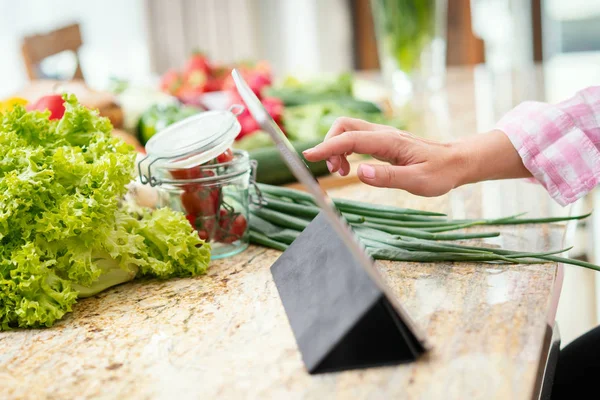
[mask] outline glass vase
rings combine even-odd
[[[437,90],[443,87],[446,68],[446,34],[447,0],[371,0],[371,5],[376,35],[381,70],[385,81],[393,91],[393,99],[396,104],[404,104],[413,97],[415,93],[428,90]]]

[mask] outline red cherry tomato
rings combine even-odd
[[[190,224],[195,230],[196,228],[195,224],[196,218],[197,217],[193,214],[188,214],[187,213],[186,218]]]
[[[198,231],[199,237],[203,240],[207,241],[211,240],[215,238],[217,222],[216,221],[216,216],[212,216],[208,217],[201,217],[197,219]]]
[[[204,170],[198,167],[194,167],[196,168],[176,169],[170,170],[170,173],[173,178],[179,180],[186,180],[203,178],[210,177],[214,177],[215,175],[214,171],[208,170]]]
[[[199,207],[197,205],[197,198],[194,192],[184,191],[181,195],[181,199],[182,205],[185,210],[188,214],[196,214]]]
[[[247,228],[247,223],[246,219],[242,214],[236,213],[231,213],[221,209],[219,215],[219,231],[215,239],[223,243],[231,243],[242,238]]]
[[[184,208],[187,213],[200,217],[215,216],[219,207],[220,197],[220,189],[210,189],[200,186],[195,190],[185,190],[181,195],[181,201]]]
[[[220,154],[217,158],[217,163],[224,163],[233,160],[233,153],[231,149],[227,149],[224,153]]]
[[[243,236],[246,230],[247,226],[247,221],[245,217],[241,214],[237,215],[233,222],[231,229],[231,234],[240,238]]]

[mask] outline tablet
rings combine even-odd
[[[261,102],[247,84],[239,72],[234,69],[232,75],[236,86],[250,113],[265,132],[269,134],[285,162],[300,183],[304,185],[310,194],[312,194],[323,215],[356,261],[363,268],[385,296],[397,313],[399,317],[415,338],[422,345],[424,349],[428,347],[425,335],[421,332],[384,282],[375,266],[374,261],[367,253],[337,209],[331,199],[321,187],[303,160],[298,154],[286,136],[263,106]]]

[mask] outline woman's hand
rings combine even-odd
[[[505,134],[497,130],[484,134],[475,135],[453,143],[442,143],[426,140],[388,126],[373,124],[358,119],[338,118],[322,143],[302,153],[308,161],[326,160],[330,171],[346,175],[350,172],[350,166],[346,157],[352,153],[367,154],[391,165],[359,164],[358,175],[360,180],[372,186],[396,188],[403,189],[414,194],[429,197],[445,194],[452,189],[465,184],[485,180],[527,177],[532,176],[524,166],[520,157]]]

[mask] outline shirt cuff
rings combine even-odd
[[[564,207],[582,197],[596,186],[600,180],[600,154],[595,145],[582,129],[578,127],[571,116],[559,107],[544,103],[534,102],[524,102],[503,117],[495,127],[504,132],[518,152],[523,161],[524,165],[532,174],[535,180],[544,186],[554,200]]]

